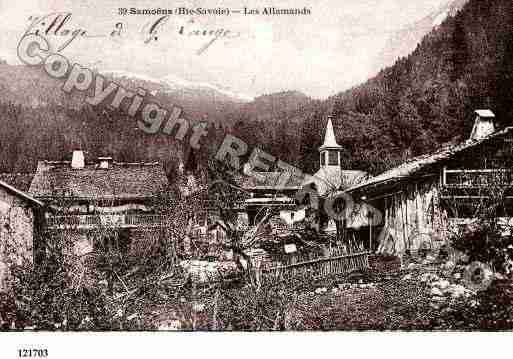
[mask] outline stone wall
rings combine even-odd
[[[28,206],[26,202],[2,188],[0,188],[0,290],[5,289],[6,281],[9,275],[9,266],[12,264],[33,264],[34,213],[32,208]]]

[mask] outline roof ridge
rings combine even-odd
[[[513,130],[513,126],[509,126],[480,139],[468,139],[459,143],[447,146],[430,153],[428,153],[414,157],[375,176],[374,176],[367,181],[358,185],[351,187],[346,191],[350,192],[356,189],[363,188],[372,184],[376,184],[396,178],[402,178],[410,176],[427,165],[431,165],[441,160],[444,160],[462,151],[464,151],[491,140],[507,134]],[[432,161],[420,165],[420,167],[410,169],[409,173],[401,175],[393,174],[399,170],[407,170],[409,165],[428,160],[431,159]]]
[[[144,162],[119,162],[113,161],[113,164],[118,165],[127,166],[131,165],[135,166],[137,165],[141,166],[142,165],[149,166],[156,165],[160,165],[160,161]],[[67,164],[65,165],[71,164],[71,161],[58,161],[46,160],[42,160],[40,161],[47,164],[58,165],[62,165]],[[85,165],[93,165],[98,164],[98,162],[86,162]]]
[[[51,164],[68,164],[72,162],[70,161],[64,161],[48,160],[41,160],[41,162]]]
[[[501,130],[495,132],[487,136],[480,139],[475,139],[469,138],[463,141],[456,143],[443,146],[436,149],[432,152],[421,154],[407,159],[401,164],[392,168],[396,168],[423,158],[431,157],[447,151],[458,149],[458,147],[462,147],[469,146],[473,144],[477,144],[483,142],[487,140],[495,137],[499,135],[504,134],[513,129],[513,126],[508,126]]]
[[[114,161],[113,164],[117,165],[126,166],[153,166],[160,165],[160,162],[156,161],[150,162],[118,162]]]

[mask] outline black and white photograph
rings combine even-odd
[[[117,354],[98,354],[96,340],[112,335],[119,349],[144,337],[153,344],[138,343],[136,358],[162,346],[171,357],[186,356],[168,350],[182,340],[203,350],[223,345],[223,354],[240,358],[247,351],[268,350],[263,339],[287,341],[276,345],[297,350],[306,334],[313,357],[334,356],[355,337],[361,351],[343,354],[361,357],[366,349],[402,351],[416,339],[409,354],[422,352],[432,359],[440,346],[428,344],[426,337],[457,338],[461,351],[482,335],[497,331],[505,344],[513,327],[513,2],[509,0],[449,0],[191,1],[0,0],[0,348],[2,358],[113,358]],[[331,345],[340,346],[331,354],[323,352]],[[63,344],[78,352],[63,352]],[[286,349],[281,356],[296,357]]]

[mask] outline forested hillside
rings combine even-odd
[[[513,11],[513,2],[509,0],[472,0],[454,17],[450,17],[435,30],[426,36],[413,53],[407,57],[399,59],[393,66],[385,69],[365,83],[321,102],[311,101],[299,110],[273,123],[273,131],[282,128],[291,130],[288,136],[290,144],[287,148],[279,143],[269,143],[275,153],[283,153],[287,159],[310,171],[314,171],[317,166],[317,149],[320,144],[326,116],[331,113],[335,118],[334,122],[339,143],[346,148],[346,167],[378,172],[411,156],[431,151],[447,142],[460,141],[468,137],[474,120],[473,111],[479,108],[490,108],[495,112],[501,126],[513,123]]]
[[[496,113],[501,125],[511,124],[513,114],[511,104],[513,97],[513,2],[506,0],[471,0],[456,16],[445,21],[439,29],[426,36],[414,52],[406,58],[401,59],[392,67],[385,69],[368,82],[334,98],[333,113],[340,119],[337,123],[340,135],[347,138],[346,142],[359,159],[365,160],[369,157],[376,163],[384,152],[392,158],[429,151],[445,142],[466,138],[470,132],[473,120],[472,110],[479,108],[490,108]],[[376,144],[374,154],[361,140],[351,143],[351,134],[345,129],[351,127],[357,137],[362,136]]]
[[[325,100],[313,100],[300,93],[292,91],[262,96],[249,103],[241,103],[221,97],[187,96],[156,90],[155,97],[164,105],[172,104],[183,106],[186,114],[193,119],[208,118],[212,126],[205,148],[212,151],[227,132],[232,133],[280,158],[309,172],[314,172],[318,166],[318,152],[327,116],[332,113],[339,143],[346,148],[344,167],[378,172],[410,156],[431,151],[442,144],[467,138],[473,119],[472,111],[477,108],[490,108],[496,113],[501,125],[512,124],[513,77],[513,2],[509,0],[471,0],[456,16],[446,20],[435,30],[426,36],[412,54],[399,60],[363,84]],[[166,135],[149,135],[137,130],[134,121],[110,109],[93,109],[79,98],[64,94],[56,84],[42,73],[4,64],[0,66],[0,171],[32,171],[38,158],[61,159],[77,148],[85,149],[91,157],[108,154],[125,161],[161,160],[172,178],[179,158],[188,159],[191,151]],[[193,158],[200,165],[209,154],[204,151]]]

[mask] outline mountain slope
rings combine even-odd
[[[368,151],[363,142],[354,143],[348,138],[348,145],[362,159],[375,163],[384,162],[378,157],[390,157],[390,164],[407,156],[427,152],[448,141],[457,141],[467,137],[472,127],[474,110],[478,108],[490,108],[496,113],[500,125],[512,124],[513,115],[511,100],[513,96],[513,2],[506,0],[470,0],[455,17],[450,17],[425,37],[413,53],[380,72],[376,77],[359,86],[333,97],[332,111],[338,119],[337,124],[340,132],[344,130],[368,134],[372,139],[369,144],[374,149],[383,148],[383,151]],[[354,118],[364,118],[367,120],[350,126]],[[382,168],[390,165],[380,163]]]
[[[325,101],[306,101],[295,111],[289,111],[274,119],[272,128],[268,128],[267,122],[260,121],[261,125],[253,123],[240,127],[238,134],[243,137],[261,127],[258,141],[269,152],[307,171],[312,172],[318,168],[318,148],[320,144],[328,115],[332,115],[338,141],[344,148],[344,168],[365,170],[375,173],[380,172],[403,161],[408,157],[432,151],[444,144],[463,140],[468,137],[474,120],[473,111],[479,108],[490,108],[496,113],[500,127],[513,123],[513,18],[513,2],[509,0],[471,0],[453,17],[449,16],[423,39],[411,54],[396,61],[393,65],[382,70],[373,78],[362,84],[332,97]]]
[[[437,10],[432,12],[423,18],[391,34],[384,48],[379,52],[374,61],[374,69],[377,71],[393,64],[399,58],[407,55],[412,52],[426,34],[435,29],[450,16],[455,16],[458,11],[469,1],[467,0],[453,0],[440,6]]]
[[[300,93],[292,91],[258,97],[250,102],[235,101],[221,94],[217,97],[205,96],[198,90],[175,92],[161,80],[116,77],[129,87],[142,87],[154,92],[154,96],[163,106],[174,105],[182,106],[188,119],[207,119],[213,124],[200,154],[194,156],[200,164],[210,155],[204,148],[214,150],[227,133],[234,134],[247,142],[250,150],[256,146],[278,158],[311,173],[318,169],[318,151],[328,115],[332,115],[338,141],[344,148],[344,168],[381,172],[410,156],[432,151],[441,144],[466,138],[471,131],[474,109],[491,108],[502,126],[513,123],[513,2],[509,0],[470,0],[454,17],[449,17],[423,38],[415,50],[364,83],[323,101],[313,100]],[[135,129],[135,124],[123,115],[109,109],[94,109],[83,105],[83,99],[63,94],[58,83],[30,68],[0,65],[0,171],[22,171],[33,168],[38,158],[60,159],[68,152],[80,146],[92,155],[108,154],[125,161],[161,160],[171,175],[179,161],[187,161],[191,150],[186,143],[180,144],[170,136],[145,134]]]

